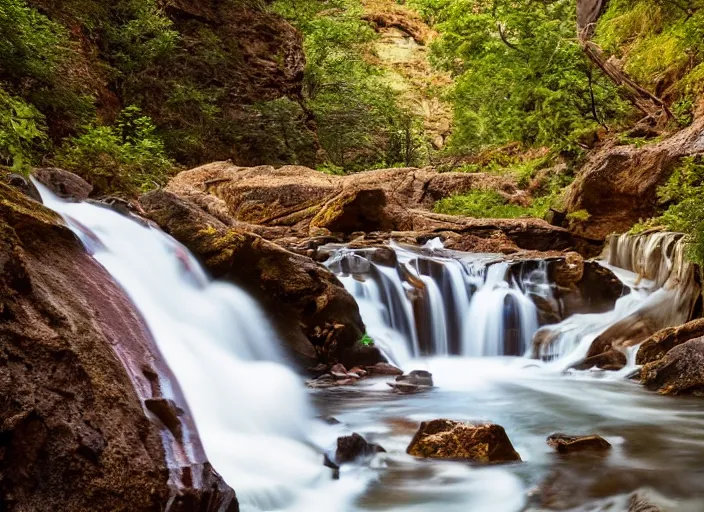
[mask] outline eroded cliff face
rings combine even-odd
[[[235,495],[208,463],[177,382],[163,362],[139,314],[106,271],[87,254],[76,237],[53,213],[4,184],[0,186],[0,509],[43,511],[185,511],[233,512],[239,510]]]

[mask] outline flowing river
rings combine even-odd
[[[532,352],[532,339],[540,327],[533,295],[550,300],[552,291],[544,264],[511,272],[511,265],[495,255],[461,255],[442,250],[436,242],[421,250],[395,247],[396,266],[376,265],[365,252],[335,247],[327,264],[357,299],[369,332],[389,358],[406,370],[427,369],[433,373],[436,388],[418,395],[392,394],[383,379],[369,379],[353,387],[306,391],[302,378],[284,365],[279,343],[258,305],[235,286],[211,281],[186,249],[160,231],[97,205],[61,201],[41,187],[44,204],[61,214],[90,252],[122,286],[143,315],[165,359],[179,380],[211,462],[238,494],[242,510],[353,511],[364,510],[498,512],[544,510],[627,511],[634,491],[667,510],[704,511],[704,409],[698,399],[659,397],[627,379],[634,367],[615,372],[567,370],[582,357],[595,337],[618,322],[655,310],[662,327],[686,321],[694,301],[674,239],[666,238],[648,248],[621,241],[607,263],[631,292],[618,299],[612,312],[574,315],[545,328],[555,332],[536,360],[525,356]],[[480,467],[458,462],[418,460],[404,453],[420,421],[435,418],[493,422],[503,425],[524,462],[509,465]],[[364,463],[343,466],[339,481],[322,464],[322,454],[332,447],[337,436],[357,432],[388,450]],[[545,444],[545,437],[554,432],[603,435],[615,447],[608,455],[561,458]],[[656,267],[639,265],[633,255],[642,254],[647,264],[660,249]],[[425,290],[423,300],[412,301],[414,285]],[[631,269],[650,277],[641,279]]]

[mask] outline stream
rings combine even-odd
[[[353,387],[307,390],[301,377],[285,366],[280,344],[260,308],[251,298],[233,285],[211,281],[187,250],[161,231],[95,204],[62,202],[38,184],[45,204],[62,215],[96,260],[108,270],[140,310],[167,363],[179,380],[211,463],[237,492],[242,510],[355,511],[359,510],[508,512],[534,510],[627,511],[632,491],[642,492],[665,510],[698,511],[704,510],[704,409],[698,399],[662,397],[647,391],[628,378],[633,364],[618,372],[568,370],[572,363],[582,358],[592,340],[616,321],[645,310],[658,309],[662,327],[682,322],[683,311],[692,299],[683,286],[667,286],[677,262],[665,255],[649,280],[608,262],[631,292],[618,299],[611,313],[574,315],[550,327],[559,334],[540,360],[526,357],[539,324],[531,293],[549,297],[551,289],[541,264],[515,277],[497,255],[462,255],[445,252],[436,241],[423,249],[395,248],[401,274],[369,261],[365,253],[335,247],[327,264],[357,299],[370,335],[391,360],[406,370],[427,369],[433,373],[436,388],[418,395],[392,394],[384,379],[367,379]],[[491,422],[503,425],[524,463],[482,467],[458,462],[419,460],[404,453],[420,421],[435,418]],[[331,449],[337,436],[357,432],[388,450],[363,463],[343,466],[339,481],[322,464],[322,454]],[[544,441],[553,432],[603,435],[615,448],[606,455],[557,456]],[[422,283],[427,294],[420,308],[408,283]]]

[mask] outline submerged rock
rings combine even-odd
[[[547,439],[547,444],[559,453],[564,454],[587,451],[592,452],[603,452],[611,449],[611,444],[607,441],[598,435],[578,436],[571,436],[561,433],[556,433],[551,435]]]
[[[603,353],[588,357],[581,362],[571,367],[577,370],[586,370],[594,368],[597,368],[609,371],[617,371],[623,369],[627,363],[627,358],[625,354],[615,349],[611,349]]]
[[[176,381],[160,355],[138,311],[107,272],[86,253],[76,237],[53,212],[0,183],[0,402],[0,510],[151,511],[158,510],[218,512],[239,510],[235,495],[208,463],[190,412]]]
[[[675,347],[660,359],[643,366],[641,373],[641,382],[648,388],[664,394],[693,394],[699,396],[704,396],[704,336],[686,342]]]
[[[515,450],[503,427],[493,424],[487,424],[477,425],[445,419],[438,419],[422,423],[407,449],[408,454],[418,457],[440,459],[452,459],[465,460],[483,463],[495,463],[521,461],[520,456]]]
[[[404,393],[413,393],[427,390],[432,388],[434,384],[433,383],[432,375],[430,372],[423,370],[415,370],[406,375],[401,375],[396,377],[394,382],[388,382],[387,384],[396,391]]]
[[[384,448],[377,444],[367,442],[361,435],[354,433],[352,435],[339,437],[337,443],[334,462],[340,465],[347,463],[353,462],[358,459],[363,458],[370,457],[378,453],[387,452]]]

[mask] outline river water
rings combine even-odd
[[[576,324],[585,331],[557,345],[558,357],[544,362],[521,357],[538,326],[529,293],[549,292],[538,268],[517,280],[508,278],[504,266],[486,266],[489,256],[472,257],[469,265],[437,255],[441,265],[418,266],[410,281],[424,284],[431,298],[424,308],[409,309],[407,286],[385,268],[379,281],[359,279],[360,270],[373,268],[352,255],[358,266],[355,276],[338,269],[344,284],[357,296],[368,330],[390,357],[406,369],[427,369],[434,374],[436,389],[418,395],[395,395],[382,379],[369,379],[352,388],[305,390],[303,378],[284,366],[277,339],[256,302],[234,286],[211,281],[186,249],[158,230],[93,204],[64,202],[41,190],[46,205],[60,213],[93,255],[121,285],[143,315],[161,351],[184,391],[210,461],[237,492],[243,510],[291,510],[313,512],[376,510],[510,512],[532,509],[628,510],[629,493],[642,489],[665,510],[704,511],[704,408],[697,399],[663,397],[647,392],[626,378],[629,369],[616,373],[564,371],[571,355],[616,319],[669,292],[662,279],[637,280],[627,272],[621,274],[634,291],[617,302],[618,313],[567,319],[556,329],[574,334]],[[494,422],[504,426],[524,463],[480,468],[466,463],[417,460],[404,453],[421,420],[440,418]],[[334,482],[330,470],[322,466],[322,454],[333,446],[337,436],[356,431],[388,450],[370,461],[342,467],[340,479]],[[546,446],[545,437],[554,432],[602,435],[615,446],[606,456],[559,457]],[[432,322],[419,331],[417,315]],[[408,262],[416,257],[399,251],[399,259]]]

